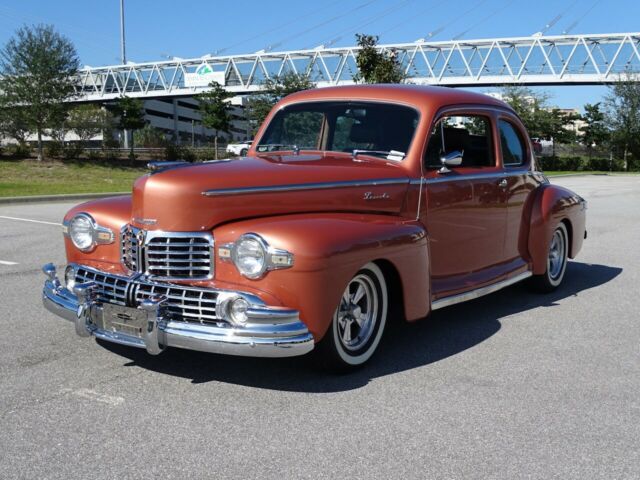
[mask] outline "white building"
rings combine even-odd
[[[161,131],[168,140],[187,146],[201,146],[212,143],[215,130],[203,127],[197,99],[190,97],[181,97],[177,98],[164,98],[144,100],[145,118],[149,125]],[[245,97],[236,96],[229,100],[232,106],[231,113],[232,120],[229,134],[222,132],[218,135],[221,143],[247,140],[251,139],[251,129],[244,113],[244,105]],[[79,138],[71,131],[65,133],[65,142],[74,142]],[[27,136],[27,142],[36,142],[37,138],[35,133]],[[15,140],[8,138],[0,138],[1,143],[14,144]],[[101,134],[91,139],[97,144],[103,140]],[[43,141],[48,142],[52,140],[51,136],[44,134]]]
[[[163,98],[144,101],[145,118],[151,126],[160,130],[169,138],[173,138],[178,144],[199,146],[210,142],[215,132],[211,129],[205,128],[202,123],[197,100],[189,97],[181,97],[179,98]],[[251,133],[249,124],[244,115],[243,97],[235,97],[231,99],[232,108],[231,113],[232,119],[230,133],[220,133],[219,138],[231,141],[239,141],[251,139]]]

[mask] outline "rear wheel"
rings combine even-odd
[[[331,324],[324,338],[316,347],[316,352],[322,365],[336,370],[347,371],[363,365],[371,358],[378,346],[386,325],[388,306],[388,298],[386,282],[383,274],[379,267],[373,263],[368,263],[358,271],[348,284],[344,291],[339,304],[333,316]]]
[[[568,254],[568,235],[566,226],[561,222],[554,232],[551,240],[549,246],[547,258],[547,267],[545,273],[541,275],[534,275],[532,279],[533,286],[538,290],[544,292],[552,292],[560,285],[564,277],[566,269]]]
[[[240,156],[246,156],[248,151],[248,149],[244,148],[243,148],[240,153]]]

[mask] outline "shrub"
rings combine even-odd
[[[89,150],[87,154],[87,156],[88,160],[92,161],[96,161],[101,160],[102,156],[100,151],[94,150]]]
[[[23,144],[17,144],[13,146],[11,153],[12,156],[22,158],[27,158],[31,156],[31,154],[32,150],[30,145],[25,143]]]
[[[62,153],[64,159],[69,160],[74,159],[78,159],[83,152],[83,148],[81,144],[74,142],[75,143],[70,143],[65,146]]]
[[[165,149],[165,160],[181,160],[190,162],[194,162],[196,160],[196,156],[195,152],[191,149],[187,147],[183,147],[178,145],[168,145]]]
[[[63,153],[64,147],[62,143],[57,141],[52,141],[47,143],[46,142],[45,151],[45,156],[52,158],[57,158],[61,157]]]

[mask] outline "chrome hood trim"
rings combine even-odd
[[[370,186],[374,186],[404,184],[409,184],[409,178],[383,178],[381,179],[353,180],[347,181],[327,182],[294,184],[288,184],[264,186],[234,188],[214,189],[203,191],[202,195],[207,197],[220,196],[249,194],[264,193],[272,193],[309,190],[329,189]]]

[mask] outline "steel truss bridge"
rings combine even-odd
[[[450,86],[545,85],[590,85],[617,82],[628,72],[640,72],[640,33],[617,33],[611,34],[542,36],[432,42],[421,40],[411,43],[379,45],[379,50],[394,52],[406,74],[408,83]],[[75,101],[101,101],[113,99],[123,95],[145,98],[169,96],[190,96],[206,90],[206,82],[198,81],[197,75],[204,73],[201,79],[215,78],[229,91],[242,94],[260,91],[265,80],[290,72],[305,75],[320,87],[325,86],[352,84],[354,75],[359,72],[355,61],[359,47],[326,48],[320,46],[314,49],[276,52],[262,51],[251,54],[226,56],[207,56],[196,58],[101,67],[87,67],[79,71]]]

